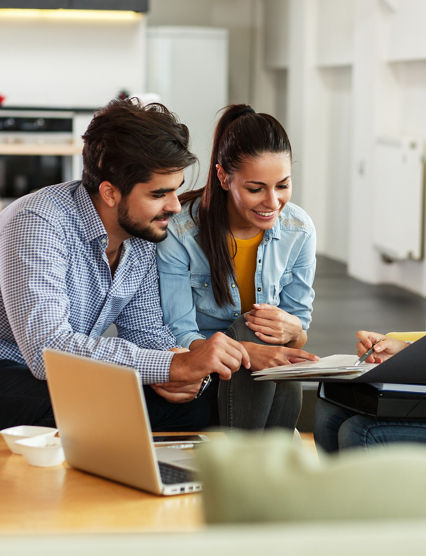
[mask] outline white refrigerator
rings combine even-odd
[[[161,102],[178,115],[179,119],[189,127],[192,150],[197,156],[200,162],[199,177],[196,169],[185,174],[185,189],[195,185],[196,189],[203,186],[207,175],[214,129],[219,110],[228,104],[228,30],[217,28],[167,26],[147,28],[147,77],[146,90],[159,95]]]

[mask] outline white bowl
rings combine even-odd
[[[16,441],[40,435],[46,435],[53,437],[56,433],[58,429],[50,427],[36,426],[22,425],[4,429],[0,431],[6,443],[11,451],[18,454],[21,454],[21,447],[16,445]]]
[[[60,439],[61,438],[48,435],[40,435],[22,440],[16,441],[22,454],[29,464],[42,467],[58,465],[62,463],[65,458]]]

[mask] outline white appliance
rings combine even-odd
[[[147,28],[147,90],[157,93],[161,97],[161,102],[178,115],[179,119],[189,127],[192,149],[199,159],[200,171],[196,187],[203,187],[207,174],[214,129],[218,115],[218,111],[228,103],[228,33],[226,29],[197,27],[162,26]],[[186,175],[186,188],[191,184],[191,176]]]
[[[81,136],[84,132],[93,114],[91,110],[79,113],[69,109],[27,108],[0,108],[0,191],[1,205],[4,206],[8,201],[26,194],[43,186],[80,178],[82,169],[82,162],[81,158],[82,144]]]
[[[385,260],[391,261],[411,259],[421,261],[424,257],[425,227],[426,218],[425,203],[425,165],[426,143],[422,138],[404,136],[397,138],[379,137],[375,145],[375,173],[374,188],[371,199],[374,208],[373,239],[375,248],[381,253]]]

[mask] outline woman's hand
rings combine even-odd
[[[361,330],[357,332],[356,337],[360,340],[357,345],[357,355],[360,357],[374,345],[374,353],[366,359],[366,363],[381,363],[408,346],[406,342],[375,332]]]
[[[251,366],[250,370],[254,371],[261,370],[266,368],[308,361],[317,361],[319,357],[309,352],[300,349],[290,348],[282,346],[271,346],[242,341],[241,344],[244,345],[250,357]]]
[[[255,333],[258,338],[266,343],[286,345],[290,343],[292,347],[302,347],[306,342],[306,333],[304,332],[299,318],[286,312],[278,307],[271,305],[262,303],[253,305],[253,309],[245,314],[246,325]]]

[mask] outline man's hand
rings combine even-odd
[[[374,345],[374,353],[365,360],[368,363],[381,363],[408,346],[406,342],[394,338],[388,337],[380,333],[361,330],[355,334],[359,341],[357,345],[357,355],[360,357]]]
[[[209,374],[215,372],[224,380],[229,380],[233,372],[236,372],[242,366],[250,369],[250,358],[244,346],[220,332],[216,332],[212,337],[207,340],[198,340],[192,343],[190,352],[182,353],[176,353],[173,358],[170,366],[169,377],[171,382],[182,382],[193,383],[202,379]]]
[[[270,346],[248,342],[240,342],[245,346],[250,357],[251,365],[251,370],[255,371],[267,368],[306,361],[317,361],[319,358],[315,355],[304,350],[279,346]]]
[[[151,386],[156,393],[164,398],[171,403],[185,403],[193,400],[198,393],[201,386],[201,379],[193,383],[181,382],[174,382],[151,384]],[[176,347],[168,350],[175,353],[186,353],[190,351],[186,348]]]
[[[286,312],[278,307],[271,305],[262,303],[253,305],[253,309],[244,315],[246,321],[246,325],[255,333],[258,338],[266,343],[286,345],[291,343],[292,347],[302,347],[306,342],[306,333],[304,332],[299,318]]]
[[[156,393],[164,398],[169,402],[174,403],[185,403],[193,400],[198,393],[201,386],[201,379],[193,383],[175,382],[156,384],[151,384],[151,386]]]

